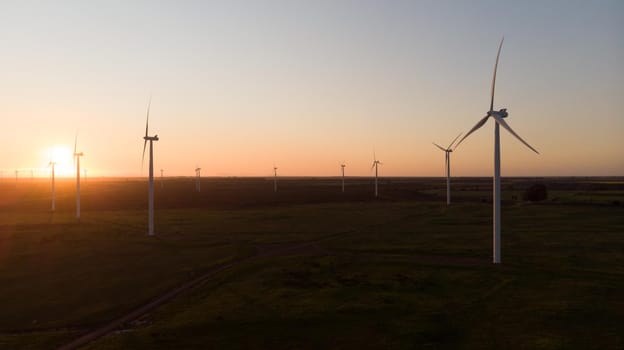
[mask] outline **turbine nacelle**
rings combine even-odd
[[[497,111],[489,111],[487,112],[487,116],[497,117],[504,118],[508,117],[508,113],[506,108],[504,108]]]
[[[157,141],[159,140],[158,135],[156,135],[151,137],[149,136],[145,136],[143,137],[145,141]]]

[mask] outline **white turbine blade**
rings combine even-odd
[[[146,122],[145,137],[149,136],[148,135],[149,116],[149,115],[151,104],[151,95],[148,104],[146,120]]]
[[[495,115],[493,115],[494,118],[497,123],[504,128],[514,136],[525,145],[536,153],[539,154],[539,152],[531,146],[525,141],[517,134],[516,134],[504,120],[504,119]]]
[[[78,130],[76,130],[76,137],[74,139],[74,156],[72,157],[74,166],[76,163],[76,150],[78,147]]]
[[[144,159],[146,148],[147,140],[144,140],[144,146],[142,155],[141,168],[142,169],[143,169]]]
[[[504,37],[503,37],[500,42],[497,54],[494,70],[491,88],[491,98],[490,111],[494,110],[493,109],[494,100],[495,88],[496,76],[497,72],[497,68],[499,60],[501,50],[504,39]]]
[[[376,162],[375,161],[372,163],[371,170],[374,169]]]
[[[460,137],[462,133],[460,133],[449,145],[447,149],[450,150],[452,145],[453,145],[453,142],[454,144],[456,140]]]
[[[432,142],[432,144],[439,148],[441,150],[446,152],[446,149],[445,149],[439,145],[434,142]]]
[[[483,126],[489,117],[490,116],[486,116],[480,120],[466,135],[465,134],[455,146],[456,149],[461,143],[464,139],[465,139],[472,133],[478,129]]]

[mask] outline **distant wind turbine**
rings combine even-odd
[[[341,166],[342,176],[342,191],[344,194],[345,190],[345,169],[346,165],[344,161],[339,165]]]
[[[199,192],[201,191],[201,168],[197,167],[195,170],[196,174],[196,191]]]
[[[379,159],[378,161],[374,152],[374,159],[372,164],[371,171],[374,167],[375,171],[375,197],[378,197],[378,166],[384,164],[379,161]]]
[[[498,111],[494,111],[494,98],[497,67],[504,38],[500,42],[498,49],[491,87],[491,99],[490,108],[486,115],[458,142],[455,148],[472,133],[483,126],[491,116],[494,120],[494,165],[493,190],[493,263],[497,264],[501,263],[500,241],[501,237],[500,229],[501,221],[500,178],[500,143],[499,126],[501,126],[509,132],[531,150],[538,154],[539,152],[522,139],[519,135],[515,133],[505,121],[504,118],[508,117],[508,113],[505,108]]]
[[[55,166],[56,162],[50,161],[49,163],[49,167],[51,167],[51,211],[55,211]]]
[[[433,144],[441,150],[445,152],[445,168],[447,179],[447,205],[450,205],[450,153],[453,151],[451,147],[452,147],[453,143],[461,136],[461,132],[451,143],[447,148],[444,148],[434,142]]]
[[[274,165],[273,169],[274,171],[274,191],[276,194],[277,190],[277,170],[278,168]]]
[[[79,221],[80,219],[81,214],[80,191],[80,157],[83,156],[83,152],[77,152],[77,141],[78,133],[76,132],[73,157],[76,163],[77,168],[76,169],[76,217]]]
[[[146,126],[144,140],[144,145],[142,157],[142,164],[143,164],[147,143],[149,140],[149,174],[148,197],[148,235],[153,236],[154,234],[154,201],[153,178],[153,141],[159,141],[158,135],[152,136],[148,136],[149,124],[149,114],[151,103],[151,98],[150,98],[147,109]]]
[[[165,187],[164,186],[164,178],[163,174],[164,170],[162,169],[160,169],[161,177],[161,188]]]

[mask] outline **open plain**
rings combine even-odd
[[[281,178],[275,194],[271,178],[203,178],[199,194],[192,178],[168,178],[155,182],[156,236],[147,237],[147,185],[144,179],[89,179],[82,187],[82,221],[74,220],[74,181],[57,179],[57,211],[49,212],[49,181],[41,179],[13,181],[3,179],[0,188],[0,349],[56,349],[121,319],[119,323],[76,347],[91,349],[171,349],[175,348],[264,349],[422,348],[427,349],[623,349],[624,338],[624,178],[503,178],[502,265],[492,265],[491,178],[453,178],[453,204],[445,205],[445,182],[438,178],[382,178],[379,198],[374,198],[371,178],[348,178],[345,193],[341,193],[339,178]],[[535,183],[546,184],[549,199],[534,203],[522,201],[524,189]]]

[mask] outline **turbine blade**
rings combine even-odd
[[[147,140],[145,140],[144,143],[143,153],[142,154],[141,169],[143,169],[144,159],[146,148]]]
[[[455,146],[456,149],[461,143],[464,139],[465,139],[472,133],[476,130],[483,126],[489,117],[490,116],[486,116],[480,120],[467,134],[465,134]]]
[[[494,69],[493,77],[491,87],[491,98],[490,111],[494,110],[493,109],[494,100],[495,88],[496,77],[497,71],[497,67],[499,60],[501,50],[504,39],[504,37],[503,37],[500,42],[497,54],[496,61]]]
[[[72,165],[74,165],[76,164],[76,160],[77,144],[78,130],[76,130],[75,139],[74,147],[74,151],[72,155],[72,159],[73,159]]]
[[[536,153],[539,154],[539,152],[531,146],[512,130],[510,126],[500,117],[494,115],[493,117],[498,124],[504,128],[530,149]]]
[[[454,141],[450,143],[452,144],[449,144],[448,148],[446,148],[450,150],[452,145],[453,145],[453,142],[454,144],[456,140],[460,137],[462,133],[461,133],[453,140]]]
[[[439,148],[441,150],[446,152],[446,149],[445,149],[439,145],[434,142],[432,142],[432,144]]]
[[[374,169],[376,163],[374,162],[373,161],[371,168],[371,170]]]
[[[147,138],[148,134],[149,116],[149,115],[151,104],[151,96],[150,96],[148,104],[146,120],[146,124],[145,135]]]

